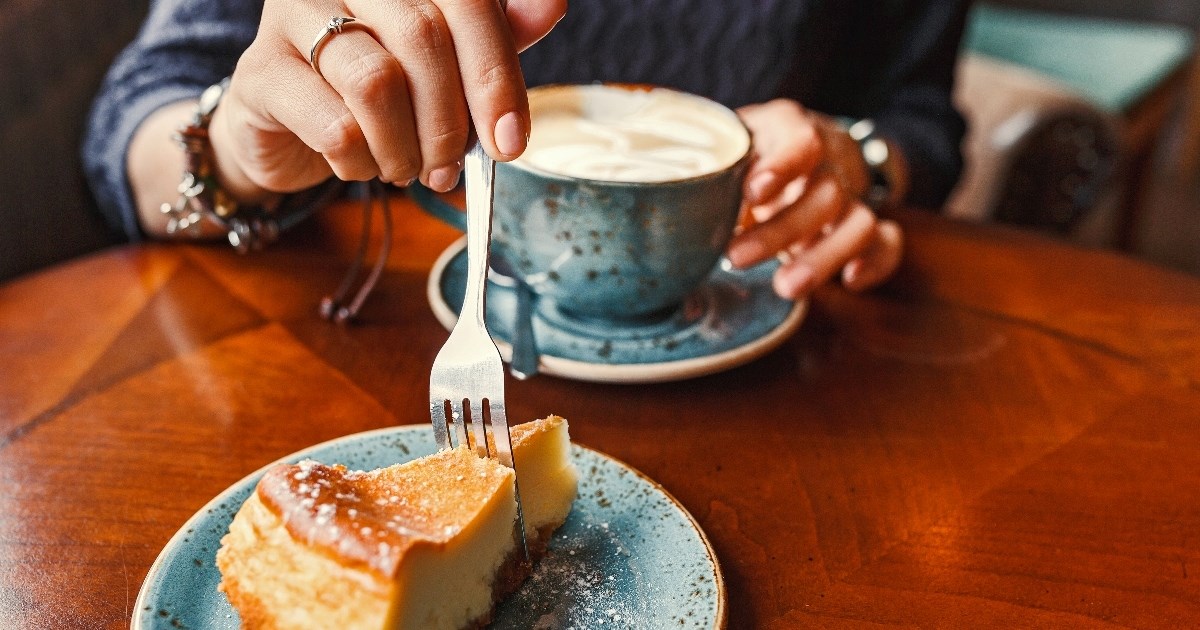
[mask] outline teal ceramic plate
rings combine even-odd
[[[547,300],[538,300],[532,323],[540,354],[539,369],[545,373],[576,380],[617,383],[646,383],[679,380],[720,372],[750,362],[779,346],[798,328],[806,311],[807,301],[787,301],[775,295],[770,279],[780,263],[774,260],[742,271],[720,265],[678,311],[655,322],[622,323],[582,321],[560,312]],[[447,329],[452,328],[461,309],[465,287],[465,237],[450,246],[435,263],[426,288],[433,313]],[[489,281],[487,288],[487,326],[506,361],[511,356],[517,297],[514,289]]]
[[[682,506],[656,483],[625,464],[599,452],[575,445],[571,456],[580,473],[579,495],[567,520],[550,542],[547,554],[521,589],[501,604],[491,628],[511,629],[622,628],[723,628],[726,612],[724,585],[715,555],[700,527]],[[234,484],[194,515],[168,543],[151,568],[139,594],[132,622],[134,630],[187,628],[193,630],[238,629],[239,618],[217,586],[221,577],[214,563],[219,543],[237,510],[253,490],[265,468]],[[404,426],[356,434],[307,448],[280,461],[295,462],[308,457],[327,463],[341,463],[353,469],[371,469],[409,460],[434,452],[431,426]]]

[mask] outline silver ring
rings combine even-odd
[[[313,70],[323,77],[318,68],[316,62],[316,56],[320,47],[328,38],[334,34],[341,33],[346,25],[358,22],[354,17],[339,17],[335,16],[330,18],[328,22],[317,35],[310,49],[309,56],[309,63]]]

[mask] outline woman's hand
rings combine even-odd
[[[862,290],[882,282],[894,272],[901,258],[903,237],[899,226],[894,221],[880,220],[859,199],[868,184],[868,173],[857,143],[827,118],[807,111],[794,101],[782,99],[740,108],[738,112],[754,137],[755,155],[745,181],[744,197],[756,223],[734,238],[727,256],[736,267],[747,267],[782,253],[785,261],[772,279],[777,294],[790,299],[801,298],[840,272],[843,285],[852,290]]]
[[[530,126],[525,87],[516,53],[543,37],[565,13],[565,0],[511,0],[505,14],[494,0],[266,0],[257,38],[241,57],[228,90],[211,123],[209,132],[222,184],[241,201],[263,201],[275,193],[295,192],[315,185],[334,175],[343,180],[379,179],[400,184],[417,179],[438,191],[449,190],[456,183],[473,121],[484,147],[496,160],[511,160],[524,151]],[[332,16],[353,16],[357,22],[326,38],[316,55],[318,74],[307,61],[314,38]]]

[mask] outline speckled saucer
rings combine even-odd
[[[771,351],[788,338],[802,322],[808,302],[783,300],[774,293],[770,280],[779,263],[774,261],[742,271],[721,264],[701,287],[688,298],[682,308],[658,321],[634,324],[600,323],[577,319],[559,311],[549,300],[539,300],[533,319],[533,330],[541,354],[539,367],[542,372],[576,380],[617,383],[646,383],[680,380],[719,372],[747,363]],[[426,292],[434,314],[448,330],[454,325],[462,304],[465,287],[465,236],[442,253],[431,271]],[[490,332],[506,361],[511,355],[517,296],[512,288],[488,282],[486,318]]]
[[[597,451],[574,445],[571,456],[580,473],[579,494],[568,518],[549,544],[548,553],[522,588],[500,606],[491,628],[509,629],[622,628],[724,628],[727,613],[724,584],[715,554],[698,524],[684,508],[660,486],[627,465]],[[264,473],[265,467],[234,484],[194,515],[168,543],[150,569],[138,596],[131,625],[134,630],[187,628],[191,630],[238,629],[240,618],[217,587],[221,577],[214,563],[219,543],[234,515]],[[396,427],[351,435],[305,449],[280,461],[294,462],[307,457],[327,463],[341,463],[353,469],[374,469],[426,455],[435,451],[431,426]]]

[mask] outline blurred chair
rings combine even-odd
[[[1193,53],[1193,34],[1180,27],[1065,15],[979,4],[970,12],[955,97],[972,126],[963,148],[969,162],[963,181],[947,206],[947,213],[960,218],[999,221],[1032,227],[1061,235],[1128,248],[1140,209],[1139,196],[1146,186],[1146,174],[1164,122],[1184,91]],[[1114,224],[1103,228],[1108,234],[1081,235],[1110,192],[1121,192]]]
[[[79,148],[86,111],[112,58],[133,37],[146,12],[149,0],[106,0],[99,2],[77,2],[69,0],[31,0],[6,4],[0,19],[0,41],[5,42],[0,62],[0,142],[0,280],[109,245],[118,240],[97,213],[83,179]]]

